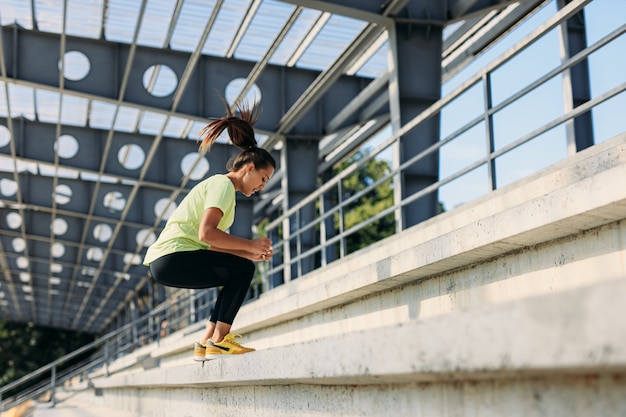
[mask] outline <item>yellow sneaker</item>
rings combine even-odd
[[[205,358],[206,352],[206,346],[202,344],[199,342],[195,342],[194,347],[194,361],[204,361],[207,359]]]
[[[228,333],[221,342],[215,343],[209,340],[206,347],[205,359],[213,359],[225,355],[242,354],[250,352],[255,351],[255,349],[246,347],[234,341],[235,338],[240,338],[243,336],[236,334],[232,334]]]

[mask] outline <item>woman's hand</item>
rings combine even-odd
[[[272,241],[267,238],[258,238],[251,240],[251,248],[250,252],[253,258],[251,259],[254,261],[265,261],[271,259],[273,255],[274,251],[272,245]]]

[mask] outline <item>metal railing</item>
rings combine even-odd
[[[434,192],[469,173],[485,166],[488,172],[486,189],[496,190],[495,161],[504,155],[534,140],[556,127],[568,124],[578,117],[626,90],[626,82],[619,83],[603,93],[568,111],[511,142],[498,148],[494,147],[494,139],[490,138],[484,155],[465,166],[391,205],[373,216],[347,229],[344,224],[344,215],[355,202],[389,180],[396,187],[400,186],[397,180],[408,169],[426,160],[479,124],[485,123],[487,132],[493,132],[493,115],[544,85],[550,80],[565,74],[574,66],[580,63],[621,36],[626,32],[626,24],[621,25],[596,42],[567,59],[563,59],[560,64],[502,100],[496,105],[492,105],[491,79],[494,72],[526,50],[551,31],[561,25],[592,1],[579,0],[570,3],[540,25],[533,31],[455,89],[415,117],[356,162],[324,183],[315,191],[273,220],[264,228],[275,243],[275,256],[264,274],[263,289],[267,290],[311,270],[310,265],[318,268],[347,255],[345,242],[347,237],[388,215],[393,215],[409,204]],[[472,88],[482,88],[484,97],[482,112],[448,135],[390,171],[360,191],[344,198],[341,183],[356,171],[388,149],[397,146],[401,137],[436,115]],[[332,197],[336,203],[333,207],[324,201]],[[312,209],[315,215],[313,220],[307,215]],[[311,234],[316,235],[311,245]],[[333,253],[334,258],[328,256],[329,251]]]
[[[109,364],[114,360],[122,357],[149,343],[160,343],[161,339],[169,334],[182,329],[209,316],[212,310],[216,294],[215,288],[205,290],[177,290],[164,302],[145,315],[133,321],[58,359],[0,388],[0,412],[16,407],[29,400],[37,399],[45,395],[53,406],[56,402],[55,391],[73,378],[88,379],[93,371],[98,370],[109,376]],[[167,327],[162,326],[167,322]]]

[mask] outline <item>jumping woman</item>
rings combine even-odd
[[[238,117],[229,108],[226,116],[212,121],[201,132],[201,150],[209,148],[226,128],[231,142],[242,151],[227,163],[227,173],[213,175],[194,186],[169,218],[158,238],[148,249],[144,261],[156,281],[164,285],[178,288],[201,289],[221,286],[212,314],[202,336],[194,345],[194,360],[201,361],[227,354],[243,354],[254,350],[235,341],[239,335],[230,334],[232,324],[245,298],[255,272],[254,262],[269,260],[273,254],[272,241],[266,238],[248,239],[234,236],[226,232],[234,222],[237,191],[248,197],[263,189],[275,171],[276,163],[270,153],[257,146],[253,127],[258,118],[257,107],[240,106]]]

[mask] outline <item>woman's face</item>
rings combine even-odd
[[[250,164],[246,169],[247,170],[243,178],[242,184],[242,188],[241,192],[248,197],[261,190],[263,190],[266,184],[274,173],[274,169],[270,164],[265,168],[257,169],[254,164]]]

